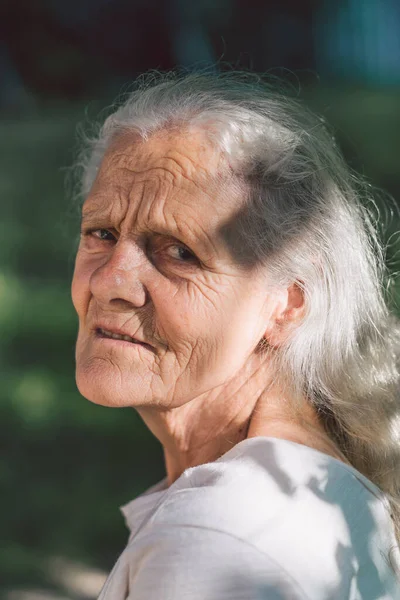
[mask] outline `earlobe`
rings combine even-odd
[[[275,348],[279,347],[286,341],[288,337],[290,332],[290,328],[288,324],[283,321],[282,319],[275,321],[274,327],[266,331],[264,337],[268,346]]]

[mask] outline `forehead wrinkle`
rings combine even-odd
[[[139,181],[142,175],[146,177],[154,170],[162,170],[175,180],[184,180],[203,191],[208,190],[212,182],[220,185],[232,178],[232,174],[227,157],[209,141],[201,128],[189,132],[173,133],[166,131],[155,134],[149,139],[145,141],[131,134],[122,134],[116,138],[105,154],[99,171],[107,178],[117,175],[122,186],[128,178],[127,185],[131,188],[132,182],[128,180],[134,175]]]
[[[142,169],[135,169],[131,167],[118,167],[118,171],[132,175],[135,181],[127,183],[127,187],[131,188],[136,183],[140,183],[148,180],[152,175],[169,180],[172,185],[178,186],[183,182],[187,183],[197,189],[203,192],[210,188],[210,178],[214,179],[210,173],[204,168],[193,168],[190,173],[186,172],[180,165],[178,161],[170,157],[164,157],[162,162],[166,164],[156,166],[152,166]],[[173,168],[177,165],[177,169]]]
[[[114,185],[112,184],[105,184],[105,189],[99,185],[97,190],[90,192],[82,207],[82,219],[103,218],[111,218],[112,215],[117,208],[116,204],[119,204],[121,215],[127,210],[126,202],[124,202],[124,196],[122,188],[118,185]]]
[[[149,231],[148,220],[149,222],[149,212],[151,212],[155,201],[157,202],[157,193],[161,187],[159,178],[152,177],[139,180],[134,180],[131,184],[128,196],[129,207],[127,213],[129,216],[129,221],[133,223],[136,230],[143,232]]]
[[[193,128],[189,130],[173,131],[164,130],[153,134],[148,140],[141,139],[138,135],[130,133],[120,134],[113,142],[106,153],[106,157],[110,163],[111,168],[125,167],[135,172],[145,171],[151,166],[159,166],[171,170],[174,176],[178,174],[186,178],[193,179],[193,174],[215,175],[221,172],[221,163],[229,169],[229,162],[220,149],[211,142],[202,128]],[[166,165],[166,161],[174,164]]]

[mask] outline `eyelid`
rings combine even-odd
[[[174,237],[170,237],[169,239],[164,240],[161,246],[161,250],[167,250],[172,247],[181,248],[185,250],[191,255],[190,260],[199,264],[201,264],[201,260],[197,256],[187,245]],[[183,261],[184,260],[174,259],[178,262],[183,263],[187,262],[189,267],[189,261]],[[172,256],[169,257],[174,260]],[[154,251],[157,252],[157,249]]]
[[[110,233],[115,237],[115,236],[112,230],[108,228],[104,227],[91,227],[87,226],[89,227],[82,227],[81,230],[81,235],[85,236],[89,236],[95,232],[100,231],[106,231]],[[100,240],[101,241],[111,241],[109,240],[101,240],[103,239],[97,236],[94,236],[95,238]]]

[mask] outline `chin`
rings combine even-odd
[[[91,402],[102,406],[113,407],[128,406],[128,402],[125,403],[123,398],[121,398],[116,389],[116,386],[113,386],[110,380],[105,380],[98,374],[88,373],[78,368],[77,367],[75,380],[78,390],[82,396]]]
[[[78,363],[76,368],[75,379],[78,390],[82,396],[91,402],[98,405],[110,407],[139,407],[151,404],[151,398],[146,397],[146,390],[149,391],[149,385],[145,386],[139,377],[131,377],[129,381],[121,381],[121,377],[114,377],[103,368],[95,368],[93,364],[90,366],[87,365],[82,367]]]
[[[79,393],[86,399],[95,404],[103,406],[112,407],[117,407],[121,405],[117,398],[109,392],[109,390],[105,389],[101,386],[92,382],[87,381],[86,377],[80,377],[78,374],[76,377],[76,383]]]

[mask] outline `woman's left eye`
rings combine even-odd
[[[197,258],[189,249],[182,245],[175,244],[169,246],[166,250],[172,250],[174,255],[172,258],[182,262],[197,262]]]

